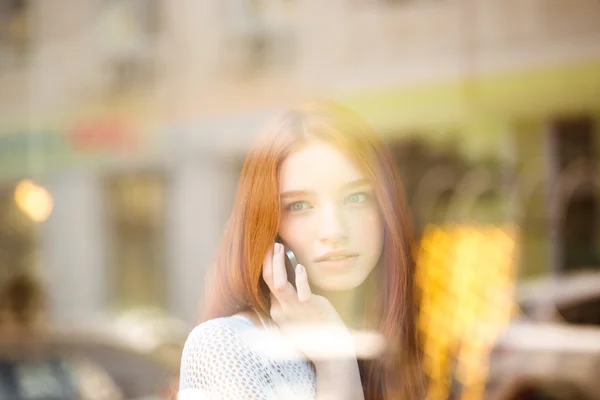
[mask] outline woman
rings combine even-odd
[[[411,254],[411,237],[404,197],[393,159],[377,134],[358,116],[339,106],[327,103],[314,103],[286,112],[264,131],[246,158],[235,203],[208,285],[202,324],[195,328],[186,342],[181,365],[180,398],[203,393],[206,398],[266,399],[270,398],[415,399],[422,396],[423,384],[419,367],[416,320],[417,302],[414,285],[414,263]],[[351,331],[376,329],[393,349],[373,360],[357,359]],[[306,326],[327,327],[336,337],[331,346],[338,356],[328,357],[313,345],[324,342],[322,336],[315,340],[303,340]],[[280,343],[274,337],[266,354],[254,346],[246,334],[258,332],[277,332],[288,341]],[[282,242],[293,251],[300,262],[293,277],[285,267],[284,248]],[[286,343],[305,358],[276,357],[287,352]]]

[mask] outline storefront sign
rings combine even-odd
[[[16,129],[0,135],[0,179],[37,173],[47,172],[66,167],[75,163],[82,163],[86,164],[104,162],[140,154],[144,149],[142,137],[139,130],[131,123],[123,118],[111,117],[95,120],[84,121],[73,125],[63,130],[55,129],[34,130],[22,129]]]

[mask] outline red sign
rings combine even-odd
[[[99,151],[114,152],[126,152],[136,150],[139,146],[139,141],[138,132],[132,126],[122,119],[116,118],[111,118],[100,120],[83,122],[75,126],[68,135],[73,148],[77,151],[86,152],[95,152]]]

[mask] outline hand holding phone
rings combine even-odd
[[[274,249],[267,253],[263,265],[263,278],[269,289],[271,303],[270,316],[282,333],[291,340],[292,344],[314,362],[318,362],[349,357],[373,358],[378,356],[385,348],[385,340],[379,333],[369,331],[353,333],[346,327],[339,314],[327,298],[312,293],[305,267],[299,264],[293,251],[279,241],[274,244]],[[323,340],[314,340],[320,336]]]
[[[325,297],[313,294],[310,286],[306,269],[301,264],[297,264],[297,260],[293,252],[280,243],[275,243],[273,250],[268,252],[265,258],[263,266],[263,278],[270,291],[270,316],[278,327],[280,332],[289,339],[291,344],[312,361],[321,361],[332,358],[332,350],[335,358],[351,356],[355,358],[355,348],[350,333],[332,304]],[[327,343],[328,349],[319,348],[319,343]],[[323,340],[315,340],[316,335],[322,335]],[[335,346],[330,345],[335,342]]]

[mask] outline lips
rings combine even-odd
[[[315,258],[315,262],[326,262],[341,261],[356,257],[359,255],[358,254],[347,251],[337,251],[333,252],[329,252],[322,255],[316,259]]]

